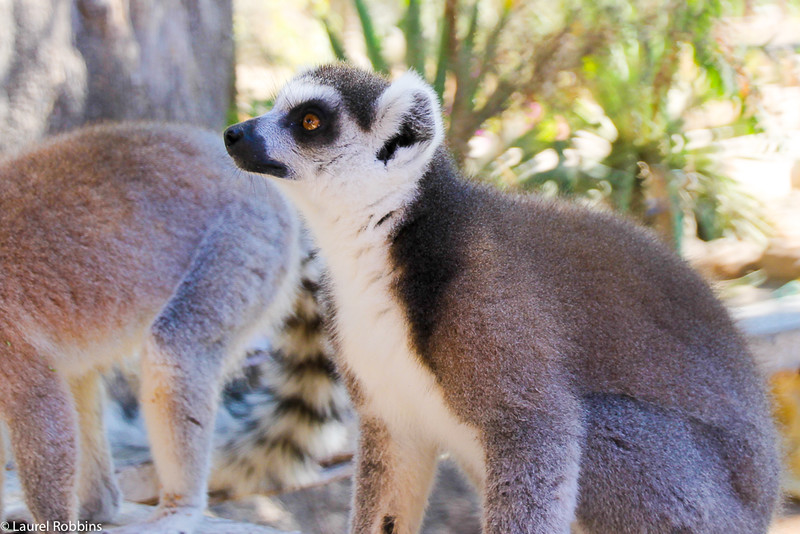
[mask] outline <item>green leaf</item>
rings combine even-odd
[[[454,19],[453,12],[455,2],[450,0],[445,0],[444,15],[442,22],[439,46],[437,56],[437,66],[434,80],[433,87],[441,102],[443,97],[445,81],[450,59],[450,42],[452,38],[452,32],[456,31],[451,22]]]
[[[325,29],[335,57],[340,61],[347,61],[347,56],[344,47],[342,39],[338,32],[331,23],[328,17],[322,17],[321,21]]]
[[[424,55],[425,47],[424,37],[421,30],[420,9],[420,4],[419,0],[409,0],[408,7],[405,18],[404,31],[406,42],[406,60],[407,66],[424,76],[425,63],[425,59]]]
[[[377,37],[375,32],[371,15],[364,0],[354,0],[354,4],[361,23],[366,45],[367,54],[375,71],[385,74],[389,72],[389,68],[383,57],[382,49],[380,41]]]

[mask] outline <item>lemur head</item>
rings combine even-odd
[[[409,72],[393,82],[363,70],[343,65],[328,65],[309,70],[292,79],[278,94],[273,109],[262,116],[232,126],[223,133],[226,147],[238,166],[248,171],[272,175],[286,180],[290,189],[301,189],[303,195],[321,198],[344,194],[365,206],[379,201],[388,195],[412,191],[444,138],[439,104],[434,91],[415,73]]]

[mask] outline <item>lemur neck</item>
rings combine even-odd
[[[368,251],[379,251],[382,256],[388,256],[395,237],[409,227],[418,225],[420,219],[450,217],[460,210],[461,199],[469,186],[460,179],[453,163],[444,149],[439,149],[433,157],[424,174],[417,181],[406,181],[394,188],[387,186],[385,191],[367,196],[352,195],[342,199],[340,195],[328,194],[321,190],[310,191],[301,184],[289,183],[286,191],[302,212],[323,253],[334,262],[333,257],[353,256],[352,261],[357,262]]]
[[[415,203],[422,183],[430,180],[433,169],[441,170],[442,165],[451,166],[449,159],[443,149],[434,154],[426,170],[416,179],[401,175],[387,176],[368,176],[353,180],[327,181],[321,178],[318,182],[276,182],[294,202],[319,240],[331,232],[335,232],[337,241],[336,246],[347,246],[348,241],[356,241],[368,236],[372,239],[388,237],[403,219],[405,211]],[[437,178],[446,179],[451,172]]]

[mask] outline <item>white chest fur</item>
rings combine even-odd
[[[326,241],[337,244],[333,247],[322,245],[331,272],[336,310],[337,328],[342,355],[358,381],[364,397],[363,409],[385,421],[391,433],[416,442],[429,442],[442,451],[451,452],[479,487],[484,483],[484,455],[476,429],[460,421],[446,404],[443,394],[432,373],[425,368],[413,351],[406,317],[391,289],[392,273],[383,236],[366,230],[356,235],[340,236],[349,238],[336,239],[331,234]]]

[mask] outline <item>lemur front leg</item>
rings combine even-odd
[[[80,451],[78,486],[79,506],[79,519],[96,522],[107,522],[113,519],[119,508],[121,500],[121,493],[115,478],[108,440],[103,423],[103,387],[98,372],[91,371],[85,375],[69,380],[79,419],[80,439]]]
[[[207,482],[210,464],[212,439],[218,400],[225,369],[239,354],[235,354],[253,333],[276,323],[291,303],[293,285],[288,285],[287,273],[297,271],[288,248],[297,237],[296,228],[287,224],[265,228],[260,222],[261,213],[239,212],[232,205],[204,238],[189,270],[151,327],[141,359],[141,404],[147,427],[154,462],[160,483],[160,503],[155,515],[145,526],[137,525],[120,529],[119,534],[132,534],[145,531],[151,534],[172,534],[193,532],[201,519],[207,503]]]
[[[224,353],[194,343],[182,345],[155,332],[146,344],[142,359],[141,405],[146,421],[153,459],[160,482],[160,500],[157,514],[147,529],[160,534],[192,532],[202,516],[207,502],[206,481],[210,460],[210,450],[221,370]]]
[[[360,439],[358,453],[355,490],[351,521],[351,533],[356,534],[413,534],[419,531],[432,481],[436,470],[437,448],[422,436],[400,435],[392,434],[383,422],[376,418],[362,416],[360,424]]]
[[[487,477],[483,533],[488,534],[569,534],[575,517],[582,441],[584,437],[578,403],[565,395],[529,408],[522,407],[517,410],[506,409],[493,418],[484,431],[487,463]]]

